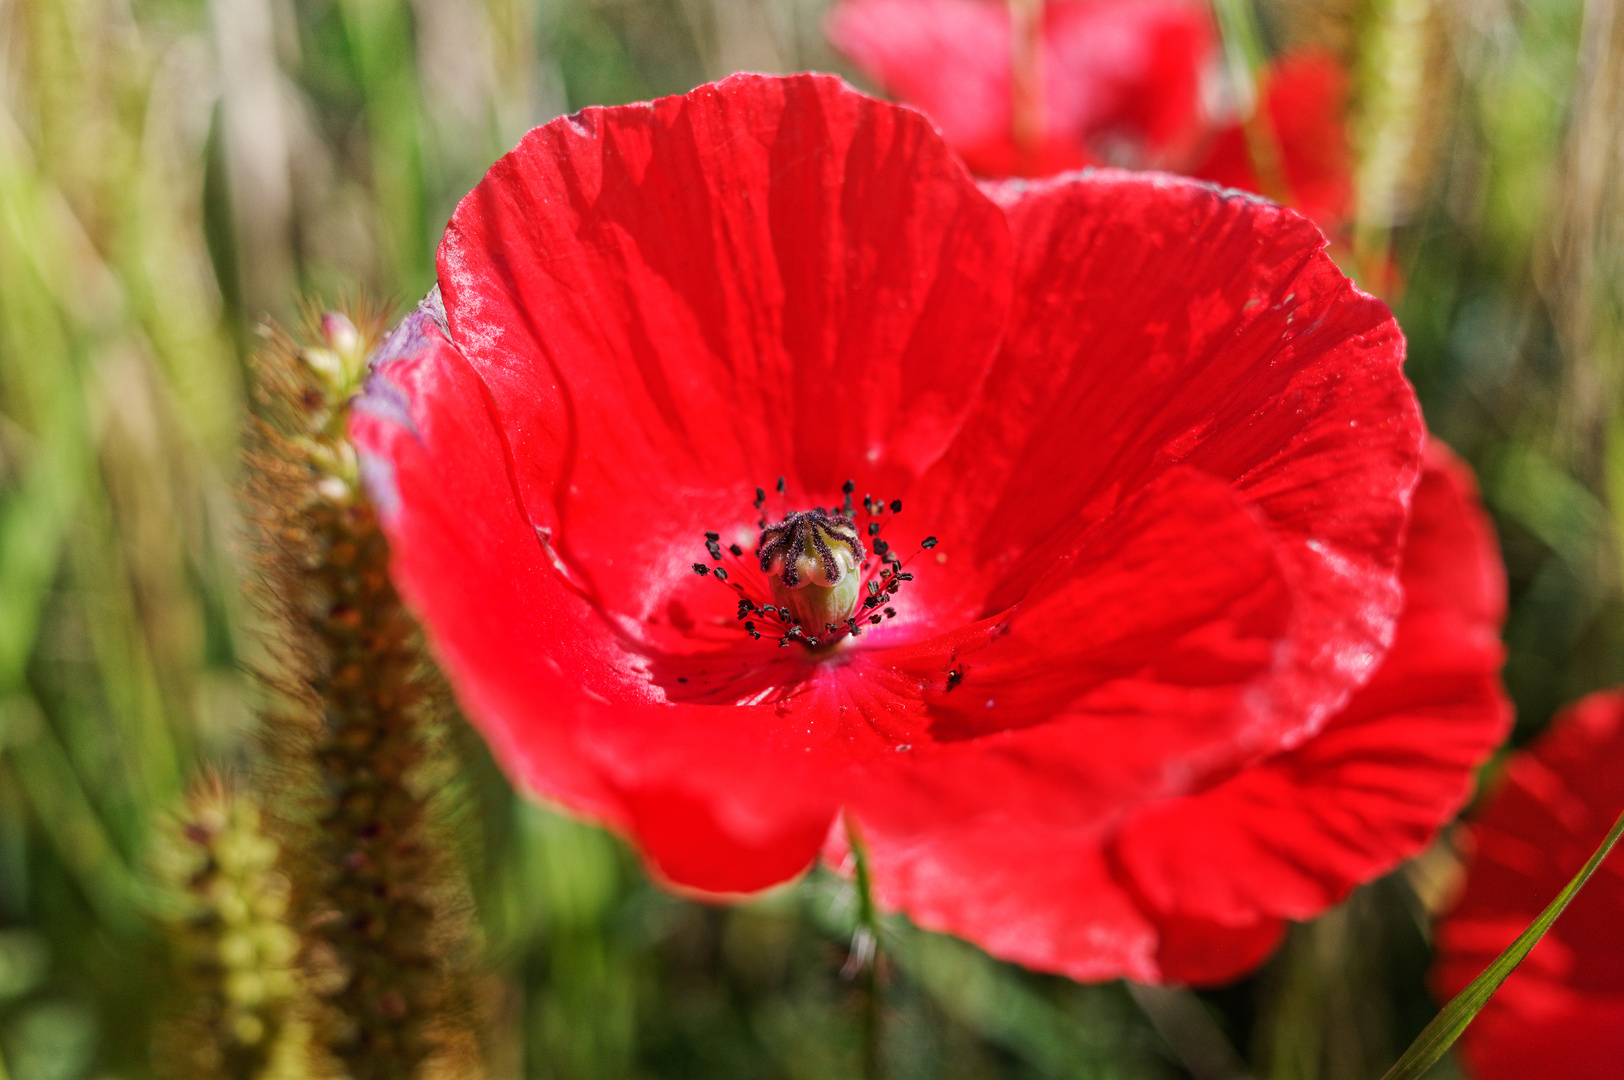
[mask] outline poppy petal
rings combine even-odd
[[[978,191],[924,118],[857,94],[833,77],[740,75],[650,104],[587,110],[531,131],[457,207],[439,251],[439,273],[451,333],[490,391],[527,519],[552,534],[557,553],[605,609],[643,620],[692,583],[686,572],[707,530],[755,521],[751,493],[786,475],[790,502],[803,508],[836,497],[846,479],[875,492],[898,491],[942,453],[976,394],[1001,331],[1008,302],[1010,243],[1001,213]]]
[[[1511,713],[1497,677],[1503,651],[1497,634],[1504,615],[1505,584],[1491,527],[1478,504],[1470,474],[1441,444],[1433,443],[1415,499],[1402,568],[1407,601],[1393,647],[1374,677],[1318,735],[1291,751],[1271,757],[1198,794],[1148,805],[1133,814],[1117,838],[1117,855],[1150,909],[1240,926],[1268,918],[1307,919],[1341,900],[1356,885],[1382,874],[1421,849],[1470,796],[1476,769],[1505,736]]]
[[[412,318],[418,347],[375,366],[367,391],[352,414],[351,432],[391,544],[391,573],[414,610],[424,615],[432,649],[455,683],[461,702],[511,777],[533,792],[638,838],[642,850],[665,879],[709,892],[745,892],[781,882],[812,862],[833,817],[832,772],[816,754],[775,741],[779,719],[771,708],[709,708],[655,703],[609,622],[593,610],[524,515],[515,491],[496,411],[476,372],[423,313]]]
[[[1266,529],[1221,481],[1190,470],[1175,470],[1094,530],[986,647],[950,658],[963,670],[962,684],[925,694],[938,740],[866,765],[851,805],[868,846],[877,896],[927,926],[960,934],[1009,959],[1082,978],[1155,977],[1158,941],[1152,923],[1113,877],[1103,846],[1123,805],[1176,791],[1230,752],[1247,721],[1246,698],[1277,659],[1276,646],[1290,619],[1290,596]],[[1004,717],[996,731],[983,716]],[[1009,724],[1052,717],[1027,728]]]
[[[836,5],[825,18],[826,33],[832,44],[872,77],[892,97],[921,109],[937,124],[947,142],[962,153],[968,148],[1008,146],[1007,157],[1015,156],[1011,135],[1011,24],[1007,4],[977,0],[854,0]]]
[[[1214,58],[1215,34],[1208,5],[1180,0],[1087,0],[1046,4],[1044,68],[1046,121],[1055,134],[1089,146],[1097,160],[1155,168],[1184,159],[1201,130],[1203,114],[1201,99],[1203,77]]]
[[[1269,203],[1165,176],[1103,170],[1041,182],[988,188],[1008,205],[1019,254],[1012,325],[978,405],[953,448],[918,486],[915,518],[952,536],[978,572],[926,583],[933,607],[978,618],[1020,597],[1056,557],[1067,520],[1098,517],[1175,465],[1193,466],[1230,482],[1262,515],[1276,543],[1295,597],[1292,656],[1273,686],[1279,738],[1299,737],[1317,727],[1373,669],[1389,642],[1401,599],[1397,571],[1406,504],[1418,476],[1423,432],[1412,390],[1402,374],[1403,339],[1385,304],[1355,289],[1323,252],[1324,240],[1308,221]]]
[[[1201,80],[1213,54],[1215,36],[1206,6],[1184,0],[1052,0],[1043,6],[1043,135],[1038,147],[1017,147],[1012,134],[1012,25],[1007,4],[996,0],[848,0],[831,10],[825,25],[830,41],[894,97],[925,111],[974,172],[984,176],[1048,175],[1101,159],[1153,166],[1185,158],[1201,131]]]

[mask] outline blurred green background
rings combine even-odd
[[[170,903],[153,855],[201,764],[244,773],[256,692],[241,670],[257,655],[241,587],[234,480],[246,361],[262,317],[292,319],[301,297],[415,299],[432,281],[434,243],[456,200],[528,127],[584,105],[649,99],[739,70],[845,70],[821,39],[822,0],[0,0],[0,1074],[15,1080],[150,1077],[154,1030],[181,995],[160,922]],[[1624,318],[1624,17],[1606,0],[1264,0],[1260,23],[1274,48],[1326,43],[1354,65],[1361,238],[1392,247],[1405,287],[1398,309],[1430,426],[1475,463],[1502,537],[1512,589],[1507,675],[1525,740],[1566,700],[1618,680],[1624,648],[1616,520],[1624,491],[1618,366]],[[847,1076],[858,1069],[861,999],[840,976],[855,915],[850,887],[824,874],[734,910],[706,908],[655,891],[617,840],[515,799],[473,736],[452,732],[454,837],[474,892],[488,965],[486,1073],[495,1078]],[[1450,883],[1451,859],[1443,848],[1304,927],[1257,977],[1207,994],[1079,986],[994,963],[966,945],[887,924],[882,1056],[891,1077],[1376,1078],[1426,1020],[1427,912]]]

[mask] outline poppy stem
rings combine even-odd
[[[1262,194],[1283,205],[1292,205],[1293,199],[1285,173],[1277,133],[1270,115],[1263,83],[1267,76],[1267,56],[1252,0],[1216,0],[1214,5],[1224,47],[1226,67],[1242,120],[1242,131],[1248,154]]]
[[[879,948],[879,919],[872,891],[872,883],[866,848],[853,818],[847,813],[845,820],[848,845],[852,853],[855,867],[854,881],[859,903],[857,926],[853,934],[850,953],[842,975],[856,982],[863,999],[861,1025],[862,1050],[861,1075],[865,1080],[878,1080],[881,1076],[881,1019],[882,1005],[878,974]]]
[[[1044,0],[1009,0],[1012,34],[1011,136],[1020,153],[1028,158],[1035,170],[1044,137],[1043,44]]]

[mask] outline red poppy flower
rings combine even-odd
[[[1319,49],[1279,57],[1258,80],[1269,168],[1259,169],[1241,123],[1214,124],[1201,107],[1202,76],[1215,62],[1215,34],[1204,6],[1171,0],[1059,0],[1045,5],[1041,64],[1043,137],[1035,146],[1019,147],[1014,137],[1012,31],[1008,4],[997,0],[845,0],[828,18],[830,40],[896,98],[926,111],[973,170],[984,176],[1048,175],[1097,161],[1174,171],[1269,196],[1301,211],[1334,236],[1350,214],[1353,166],[1344,117],[1349,79],[1340,59]]]
[[[1157,166],[1187,159],[1202,131],[1201,86],[1204,73],[1215,62],[1215,34],[1206,5],[1188,0],[1054,0],[1044,5],[1038,66],[1041,83],[1041,135],[1033,145],[1019,145],[1015,137],[1012,19],[1006,0],[847,0],[832,10],[826,22],[829,39],[895,98],[923,109],[974,171],[984,176],[1047,175],[1092,162]]]
[[[1269,203],[1168,177],[1105,171],[981,190],[921,115],[855,93],[834,78],[738,76],[651,104],[584,111],[532,131],[457,208],[439,251],[440,291],[382,349],[351,428],[393,546],[395,571],[468,711],[519,784],[630,836],[664,880],[711,893],[756,890],[803,872],[845,820],[867,837],[881,901],[1022,962],[1083,977],[1219,978],[1257,959],[1283,918],[1310,914],[1420,844],[1463,796],[1472,762],[1499,732],[1494,559],[1461,480],[1437,463],[1419,489],[1405,608],[1398,561],[1423,438],[1391,314],[1339,274],[1310,223]],[[1409,646],[1371,678],[1396,629]],[[1192,815],[1209,838],[1192,849]]]
[[[1277,156],[1278,177],[1267,183],[1260,176],[1241,125],[1231,125],[1217,133],[1205,159],[1187,170],[1191,175],[1229,186],[1271,195],[1315,220],[1330,235],[1335,235],[1350,217],[1352,194],[1352,157],[1345,120],[1349,76],[1340,60],[1328,52],[1314,50],[1281,57],[1269,66],[1259,81],[1259,97],[1268,122],[1269,152]]]
[[[1557,718],[1548,731],[1508,763],[1490,799],[1471,823],[1467,883],[1460,901],[1438,927],[1433,985],[1444,1001],[1461,991],[1540,913],[1590,857],[1624,807],[1624,692],[1616,690],[1588,696]],[[1615,850],[1461,1036],[1460,1050],[1475,1080],[1615,1080],[1624,1059],[1624,853]]]

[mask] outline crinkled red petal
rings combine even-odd
[[[1390,315],[1334,272],[1312,227],[1276,208],[1167,178],[1104,173],[999,193],[1009,212],[980,194],[919,115],[860,97],[828,78],[743,76],[650,106],[591,111],[536,131],[460,207],[441,253],[452,345],[427,328],[414,349],[388,352],[354,426],[395,552],[395,572],[468,709],[520,783],[630,834],[667,881],[720,893],[762,888],[806,866],[842,805],[871,833],[882,900],[1030,963],[1075,973],[1206,972],[1268,948],[1279,921],[1226,924],[1198,912],[1165,914],[1161,930],[1103,841],[1134,805],[1180,795],[1317,726],[1381,655],[1396,607],[1398,532],[1418,463],[1420,430]],[[929,532],[943,542],[915,556],[897,615],[831,655],[740,636],[726,588],[691,572],[707,528],[752,545],[754,487],[782,473],[790,490],[768,513],[837,502],[841,479],[906,503],[886,534],[906,554]],[[1064,878],[1122,884],[1083,903]],[[908,885],[958,876],[957,897]],[[992,925],[1026,904],[1025,924]]]
[[[1434,443],[1407,538],[1404,577],[1409,598],[1393,651],[1374,678],[1324,730],[1299,747],[1236,769],[1229,779],[1199,793],[1162,798],[1126,791],[1121,777],[1076,777],[1050,785],[1046,777],[1080,767],[1082,744],[1131,773],[1136,756],[1119,745],[1139,724],[1092,732],[1071,750],[1062,742],[1063,724],[1004,735],[953,771],[938,765],[906,787],[891,787],[859,812],[882,897],[935,927],[970,937],[1013,960],[1086,978],[1113,977],[1200,984],[1230,980],[1260,963],[1277,943],[1285,919],[1311,917],[1423,847],[1469,795],[1475,770],[1504,736],[1511,714],[1497,677],[1505,587],[1493,538],[1464,467]],[[1097,787],[1122,810],[1086,829],[1079,792]],[[1069,889],[1079,867],[1087,867],[1092,894],[1083,905]],[[1200,764],[1197,744],[1184,743],[1187,753],[1162,759],[1168,769]],[[984,878],[1022,889],[1020,901],[980,887]],[[1016,797],[970,794],[1011,790],[1015,771],[1024,775]],[[1072,955],[1080,939],[1095,943],[1092,954]],[[998,765],[1008,756],[1021,762],[1002,776]]]
[[[960,570],[921,581],[920,603],[940,619],[982,617],[1020,599],[1072,540],[1078,527],[1103,516],[1174,465],[1201,469],[1232,484],[1267,523],[1295,594],[1289,658],[1267,690],[1275,711],[1274,738],[1297,738],[1320,725],[1370,674],[1389,643],[1401,600],[1397,571],[1406,504],[1419,472],[1422,429],[1413,394],[1401,371],[1403,339],[1385,304],[1356,290],[1322,251],[1324,240],[1309,222],[1269,204],[1171,177],[1108,171],[988,189],[1007,203],[1019,253],[1015,304],[1008,337],[962,437],[921,483],[897,536],[923,524],[953,539]]]
[[[937,681],[924,695],[930,736],[866,766],[849,801],[868,847],[878,897],[926,925],[960,934],[1009,959],[1082,978],[1153,977],[1157,938],[1127,892],[1109,883],[1102,843],[1127,806],[1183,790],[1190,777],[1229,757],[1255,721],[1250,700],[1275,665],[1292,604],[1270,537],[1260,521],[1221,480],[1178,468],[1087,533],[985,644],[964,646],[935,661],[961,676],[956,683]]]
[[[1588,859],[1624,808],[1624,691],[1592,694],[1557,717],[1547,732],[1510,761],[1471,827],[1466,889],[1453,910],[1438,926],[1433,985],[1442,1001],[1454,996],[1524,930]],[[1476,1080],[1514,1080],[1542,1076],[1597,1080],[1616,1078],[1624,1047],[1624,854],[1616,849],[1461,1036],[1460,1048]]]
[[[538,534],[520,505],[498,412],[473,367],[430,325],[417,349],[377,367],[350,427],[392,547],[391,573],[414,610],[422,615],[434,652],[456,687],[460,700],[511,776],[536,793],[634,836],[659,873],[680,884],[716,892],[746,892],[782,881],[805,868],[815,856],[837,805],[825,761],[803,746],[785,746],[772,707],[711,708],[660,703],[647,689],[615,628],[560,571],[546,537]]]
[[[551,534],[555,553],[603,608],[641,623],[683,624],[704,615],[716,593],[688,572],[709,529],[755,541],[754,491],[785,475],[791,510],[839,500],[844,480],[881,495],[900,490],[942,453],[982,382],[1008,306],[1010,245],[1006,224],[921,116],[854,93],[834,77],[741,75],[651,104],[588,110],[535,129],[458,205],[439,251],[439,274],[451,333],[490,391],[527,520]]]
[[[1465,467],[1435,442],[1415,498],[1402,572],[1407,602],[1394,644],[1375,676],[1321,732],[1295,749],[1254,764],[1206,791],[1145,806],[1131,815],[1115,841],[1117,856],[1140,899],[1159,919],[1163,913],[1240,926],[1271,919],[1312,917],[1423,848],[1462,805],[1473,788],[1475,771],[1505,736],[1512,714],[1497,677],[1503,651],[1497,634],[1504,615],[1505,586],[1496,544]]]

